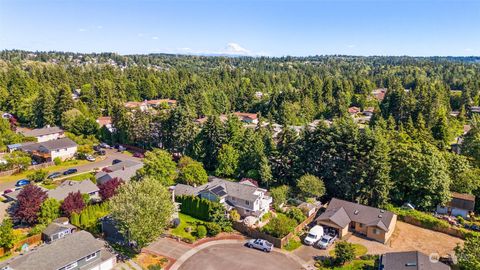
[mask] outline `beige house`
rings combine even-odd
[[[397,219],[396,215],[389,211],[333,198],[328,205],[327,210],[316,219],[317,224],[333,228],[338,231],[339,239],[351,232],[357,233],[382,243],[387,243],[395,228]]]

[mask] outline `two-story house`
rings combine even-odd
[[[77,144],[69,138],[62,138],[60,139],[51,140],[43,142],[24,144],[19,147],[20,150],[27,152],[31,154],[33,158],[42,161],[53,161],[57,158],[64,160],[74,157],[77,151]]]
[[[104,241],[95,238],[89,233],[85,231],[79,231],[65,236],[62,238],[47,244],[42,245],[30,251],[26,252],[22,255],[14,257],[6,261],[0,263],[0,270],[79,270],[83,269],[96,270],[112,270],[116,263],[116,256],[108,250]]]
[[[174,196],[189,195],[197,196],[222,203],[227,210],[236,209],[241,216],[244,217],[249,216],[260,217],[269,211],[272,202],[272,198],[266,195],[267,190],[258,187],[250,181],[234,182],[215,177],[210,176],[208,183],[197,187],[181,184],[177,184],[174,188]]]

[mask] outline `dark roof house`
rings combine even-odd
[[[89,233],[85,231],[79,231],[52,242],[49,244],[45,244],[23,254],[0,263],[0,269],[19,270],[52,270],[67,269],[71,270],[90,269],[103,269],[107,270],[112,269],[116,261],[116,256],[106,249],[106,242],[96,239]]]
[[[46,127],[37,129],[29,130],[22,132],[23,135],[27,137],[37,137],[54,134],[63,134],[64,132],[61,128],[54,126],[56,127]]]
[[[59,201],[63,200],[67,197],[69,193],[74,193],[79,192],[82,194],[89,194],[90,196],[94,196],[98,195],[99,189],[91,180],[75,181],[67,180],[61,184],[56,188],[52,190],[48,190],[47,193],[49,198],[54,198]]]
[[[430,260],[429,256],[420,252],[416,251],[411,251],[407,252],[397,252],[387,253],[381,256],[379,262],[379,270],[450,270],[451,268],[447,265],[435,260]]]
[[[392,234],[396,224],[397,216],[392,212],[368,206],[333,198],[329,203],[327,209],[316,219],[317,223],[332,227],[338,229],[340,236],[344,236],[347,230],[350,228],[356,232],[364,234],[368,237],[376,240],[385,243]]]
[[[51,223],[43,230],[42,235],[42,240],[46,242],[51,242],[62,238],[72,233],[76,230],[76,227],[70,224],[69,223],[67,218],[64,219],[60,218],[55,220]]]
[[[96,181],[97,179],[97,184],[102,184],[109,181],[114,178],[120,178],[125,181],[129,181],[136,173],[139,169],[143,167],[143,163],[141,162],[130,160],[126,160],[105,168],[104,171],[99,172],[95,175]]]

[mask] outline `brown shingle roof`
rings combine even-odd
[[[352,221],[370,226],[375,226],[385,231],[388,231],[391,223],[395,215],[392,212],[351,202],[346,201],[335,198],[333,198],[330,202],[325,212],[320,215],[317,219],[317,221],[323,221],[328,220],[336,224],[342,228],[346,226]]]

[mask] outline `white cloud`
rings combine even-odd
[[[470,48],[465,48],[464,50],[467,52],[474,52],[474,49]]]
[[[99,29],[103,29],[103,26],[101,25],[99,25],[95,28]]]
[[[350,48],[354,48],[357,46],[353,44],[351,44],[346,47]]]
[[[156,36],[155,36],[151,38],[154,40],[158,40],[160,38]]]
[[[137,36],[139,37],[143,37],[144,35],[144,33],[138,33]]]
[[[88,30],[84,28],[81,28],[77,30],[80,32],[85,32]]]

